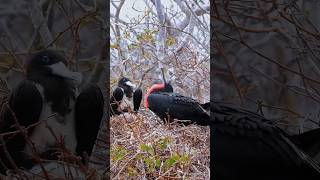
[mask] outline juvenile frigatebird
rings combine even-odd
[[[66,149],[70,152],[79,155],[84,158],[86,153],[90,157],[96,139],[102,118],[103,113],[104,99],[100,88],[96,85],[90,84],[83,88],[80,94],[78,92],[82,77],[81,73],[70,71],[67,67],[67,60],[60,54],[52,50],[44,50],[35,54],[27,61],[26,74],[26,79],[21,82],[18,86],[14,88],[10,96],[8,107],[5,111],[0,121],[0,133],[8,134],[0,137],[2,138],[0,149],[0,169],[2,174],[8,169],[24,168],[29,169],[39,162],[34,159],[37,153],[41,158],[58,158],[51,152],[56,152],[59,144],[63,144]]]
[[[114,89],[111,98],[110,102],[111,110],[111,115],[119,115],[124,112],[128,112],[128,109],[122,107],[126,106],[129,106],[129,104],[124,104],[133,100],[133,109],[134,111],[138,111],[142,100],[142,91],[140,87],[134,90],[135,86],[136,87],[130,79],[126,77],[123,77],[119,79],[117,87]]]

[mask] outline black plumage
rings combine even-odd
[[[172,121],[173,119],[186,120],[191,120],[183,123],[186,124],[195,123],[201,125],[207,125],[210,123],[210,119],[209,112],[204,109],[200,103],[193,99],[176,93],[173,93],[173,89],[171,85],[167,83],[160,84],[156,84],[151,87],[148,91],[145,98],[145,106],[155,113],[158,116],[162,119]]]
[[[122,88],[126,97],[131,98],[132,98],[133,92],[133,88],[134,90],[135,86],[130,79],[126,77],[122,77],[122,79],[121,77],[118,83],[118,87]]]
[[[76,92],[77,84],[73,83],[80,83],[82,78],[80,73],[76,72],[71,72],[66,68],[67,62],[61,55],[54,51],[48,50],[44,50],[34,55],[29,61],[27,65],[27,79],[35,83],[40,84],[43,89],[45,100],[52,103],[52,111],[57,112],[61,115],[65,115],[65,114],[70,112],[70,101],[75,100],[76,96]],[[55,71],[49,66],[55,66],[56,70]],[[58,75],[63,73],[68,71],[68,74]]]
[[[295,143],[298,147],[304,151],[309,155],[312,157],[314,157],[319,158],[320,152],[320,140],[319,142],[320,136],[320,128],[318,128],[299,134],[290,136],[290,140]],[[317,163],[320,165],[320,162]]]
[[[77,142],[76,153],[83,157],[90,157],[100,128],[101,120],[103,116],[104,103],[103,99],[104,99],[103,95],[100,89],[97,85],[93,84],[89,84],[83,89],[81,94],[77,98],[75,106],[75,116],[76,134]]]
[[[249,111],[233,107],[232,105],[221,102],[211,102],[212,117],[210,146],[211,146],[210,160],[213,171],[211,176],[217,179],[302,179],[306,178],[311,179],[319,179],[320,175],[319,168],[313,160],[296,146],[290,139],[286,132],[277,127],[273,122],[259,115]]]
[[[37,154],[46,159],[58,158],[50,153],[57,151],[57,140],[62,142],[69,151],[82,156],[85,151],[89,156],[92,151],[94,140],[96,137],[102,117],[103,109],[103,99],[101,91],[97,86],[91,85],[86,88],[78,95],[79,86],[82,80],[82,75],[78,72],[72,72],[67,67],[67,61],[59,53],[49,50],[44,50],[31,57],[27,64],[26,79],[21,82],[12,92],[9,99],[9,108],[6,109],[0,120],[0,133],[8,133],[3,138],[5,143],[1,142],[0,169],[2,174],[7,169],[13,169],[16,167],[10,162],[13,161],[19,167],[30,169],[35,163],[33,158],[34,154],[34,150],[28,142],[32,142]],[[24,133],[20,132],[21,128],[27,128]],[[12,158],[11,160],[4,152],[8,152]],[[13,131],[17,131],[17,133],[9,133]],[[16,126],[18,123],[20,127]]]
[[[121,77],[118,82],[118,83],[117,87],[113,90],[112,95],[110,101],[111,116],[114,115],[119,115],[124,112],[128,112],[128,110],[127,108],[123,108],[121,107],[123,103],[125,103],[127,102],[123,99],[128,99],[129,101],[132,99],[135,86],[129,78],[125,77]]]
[[[14,90],[9,101],[9,105],[10,109],[7,109],[1,118],[1,122],[0,133],[6,133],[19,130],[15,125],[17,119],[20,126],[25,127],[35,124],[39,121],[39,118],[43,104],[43,100],[39,92],[33,82],[26,80],[18,85]],[[4,173],[7,168],[10,169],[14,167],[12,164],[10,159],[5,152],[10,153],[12,159],[15,163],[17,167],[32,168],[33,162],[30,157],[26,156],[23,152],[25,145],[25,139],[22,133],[16,133],[1,137],[3,140],[0,144],[0,162],[2,162],[0,165],[0,173],[4,174]],[[26,133],[28,135],[32,134],[34,127],[30,127]],[[5,142],[5,144],[2,143]]]
[[[110,105],[111,113],[109,114],[114,115],[119,115],[123,112],[119,109],[119,107],[123,98],[124,94],[123,90],[119,87],[118,87],[113,91],[110,101]]]
[[[134,92],[133,97],[133,105],[134,107],[133,109],[136,113],[139,109],[141,104],[142,98],[143,95],[142,90],[141,88],[137,88]]]

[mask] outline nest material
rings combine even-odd
[[[112,117],[110,123],[111,157],[111,178],[114,179],[187,179],[210,179],[210,172],[209,168],[210,160],[210,136],[209,127],[204,127],[192,124],[193,125],[185,126],[180,125],[176,122],[164,124],[161,120],[150,111],[140,110],[139,114],[130,113],[126,113],[119,116]]]

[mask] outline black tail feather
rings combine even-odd
[[[140,107],[142,99],[142,90],[143,89],[140,88],[136,89],[133,95],[133,99],[134,111],[138,111]]]

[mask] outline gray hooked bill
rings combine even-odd
[[[47,66],[51,69],[52,73],[52,74],[69,79],[73,81],[76,85],[80,85],[82,81],[82,74],[79,72],[73,72],[69,70],[63,62],[60,62]]]

